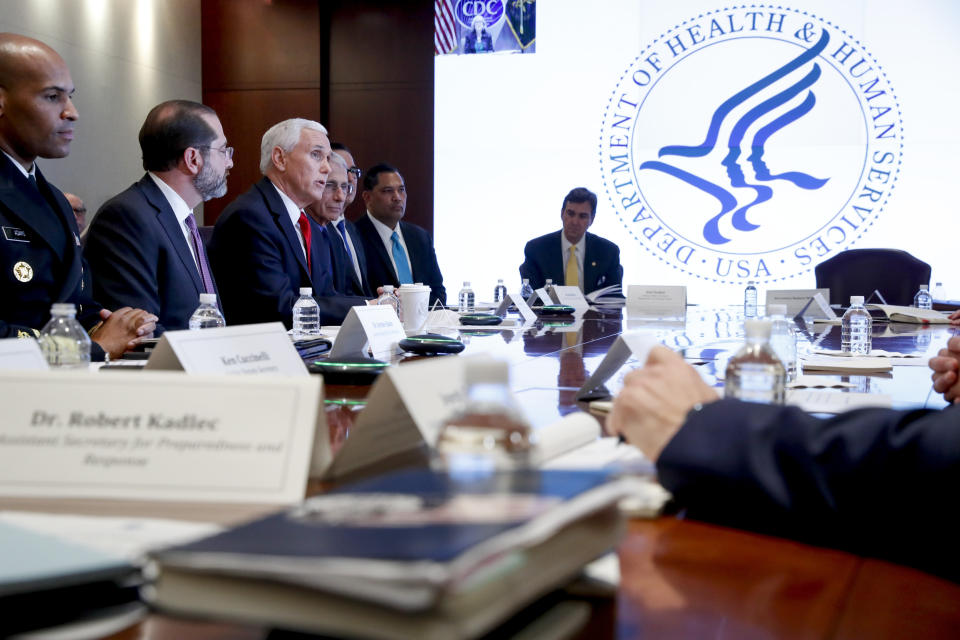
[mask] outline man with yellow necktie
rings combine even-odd
[[[564,199],[561,211],[562,230],[541,236],[528,242],[524,249],[525,261],[520,267],[521,278],[529,278],[531,286],[536,289],[544,286],[546,279],[552,279],[555,284],[563,283],[568,286],[578,286],[586,294],[605,287],[622,284],[622,269],[617,245],[603,238],[587,232],[596,217],[597,196],[582,186],[570,191]]]

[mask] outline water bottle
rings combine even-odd
[[[219,328],[225,326],[225,321],[217,305],[217,299],[216,294],[208,293],[202,293],[199,297],[199,305],[190,318],[188,322],[189,329],[193,330],[198,329]]]
[[[928,285],[924,284],[920,284],[918,292],[914,295],[914,306],[920,309],[932,309],[932,297],[928,289]]]
[[[534,290],[530,283],[528,278],[522,278],[522,285],[520,291],[520,297],[524,299],[524,301],[528,300],[534,294]]]
[[[770,404],[783,404],[785,397],[785,382],[786,374],[784,366],[769,344],[773,324],[766,320],[753,319],[744,321],[746,344],[729,360],[725,375],[725,397]]]
[[[470,361],[465,368],[466,397],[463,408],[447,418],[439,431],[434,462],[435,466],[453,471],[490,471],[501,468],[510,468],[528,465],[532,446],[531,428],[517,405],[509,389],[508,366],[506,362],[484,358]]]
[[[757,289],[753,281],[749,281],[744,293],[744,317],[748,319],[757,317]]]
[[[872,340],[872,317],[863,304],[864,296],[850,296],[850,306],[842,318],[841,327],[841,348],[843,352],[860,355],[867,355],[871,352]]]
[[[937,282],[932,293],[933,300],[938,300],[940,301],[945,300],[945,294],[943,286],[941,282]]]
[[[459,304],[458,309],[460,313],[465,313],[474,311],[475,307],[475,296],[469,281],[464,281],[462,290],[460,290],[458,300]]]
[[[792,320],[786,318],[786,304],[772,304],[767,306],[767,311],[771,325],[770,346],[784,365],[787,381],[793,380],[796,376],[797,358],[797,337]]]
[[[394,285],[383,285],[383,293],[377,298],[376,303],[378,305],[391,305],[397,314],[398,318],[400,318],[401,306],[399,297],[395,291]]]
[[[320,335],[319,308],[312,295],[312,287],[301,287],[299,290],[300,296],[293,306],[293,333],[295,339],[300,339],[312,336]]]
[[[504,284],[503,279],[498,279],[498,281],[494,291],[494,302],[498,303],[502,300],[507,296],[507,290]]]
[[[54,303],[51,308],[51,320],[43,327],[39,341],[42,353],[50,366],[55,368],[85,370],[90,366],[91,340],[88,334],[76,319],[76,306],[71,303]]]

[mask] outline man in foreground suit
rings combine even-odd
[[[330,145],[324,127],[317,122],[297,118],[283,121],[270,128],[262,137],[260,167],[264,177],[230,204],[216,222],[209,253],[227,323],[240,324],[280,321],[289,329],[292,325],[292,308],[302,287],[311,287],[320,309],[320,319],[322,324],[341,324],[351,306],[367,304],[364,297],[343,296],[335,290],[326,230],[309,222],[304,207],[322,198],[329,169]]]
[[[690,517],[787,536],[907,563],[960,581],[960,559],[955,552],[958,530],[952,507],[960,477],[960,407],[932,410],[860,409],[822,420],[793,407],[722,400],[679,355],[659,345],[652,350],[644,367],[628,374],[607,423],[608,432],[623,436],[656,462],[658,479]],[[949,362],[960,356],[960,340],[954,339],[955,355],[943,352],[930,362],[938,390],[946,391],[956,385],[957,362]]]
[[[87,236],[85,252],[94,274],[94,293],[106,305],[129,305],[143,308],[158,316],[157,331],[185,329],[202,293],[217,293],[203,242],[193,216],[193,209],[202,202],[225,195],[227,174],[232,166],[233,149],[229,147],[218,117],[212,109],[201,104],[183,100],[173,100],[158,105],[150,111],[139,133],[144,168],[147,172],[140,180],[104,204],[94,219]]]
[[[116,358],[153,331],[156,317],[140,309],[122,308],[112,313],[93,300],[90,272],[82,255],[76,222],[70,206],[61,191],[46,181],[35,163],[36,158],[61,158],[67,156],[78,114],[72,102],[73,82],[65,62],[55,51],[39,41],[15,34],[3,33],[0,37],[0,211],[0,337],[36,337],[49,319],[51,305],[56,302],[74,303],[77,308],[77,319],[92,337],[92,358],[102,360],[105,352]]]
[[[622,284],[622,269],[619,259],[619,249],[617,245],[603,238],[587,232],[596,217],[597,196],[583,187],[571,190],[564,199],[561,209],[562,229],[531,240],[526,244],[524,251],[525,262],[520,266],[521,277],[529,278],[531,286],[536,289],[544,286],[546,279],[551,279],[555,285],[577,286],[586,294],[605,287]]]
[[[344,294],[370,297],[372,294],[366,282],[366,259],[361,240],[352,222],[345,219],[343,213],[349,196],[353,194],[353,184],[349,182],[346,163],[336,151],[330,157],[330,168],[322,199],[308,206],[305,210],[318,225],[325,227],[330,243],[335,288]]]
[[[407,196],[404,181],[398,170],[390,165],[382,163],[369,169],[364,177],[364,187],[363,198],[367,211],[354,225],[362,238],[367,260],[367,275],[370,288],[374,290],[385,285],[399,286],[419,282],[431,288],[430,305],[439,300],[442,304],[446,304],[446,294],[441,273],[437,262],[432,239],[424,229],[411,223],[401,221],[405,213]]]

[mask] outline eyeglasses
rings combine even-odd
[[[347,169],[347,173],[353,175],[358,181],[363,173],[360,168],[354,166]]]
[[[229,147],[219,148],[207,145],[196,148],[203,149],[211,149],[220,152],[224,154],[228,160],[232,160],[234,153],[234,147]]]
[[[325,193],[332,193],[338,188],[342,191],[348,196],[353,193],[353,185],[349,183],[341,183],[339,184],[331,182],[327,182],[324,186]]]

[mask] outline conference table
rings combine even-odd
[[[614,597],[588,597],[593,613],[581,638],[941,638],[960,637],[960,586],[911,568],[836,550],[685,519],[682,512],[631,521],[618,551],[622,581]],[[510,363],[512,390],[535,424],[588,408],[576,400],[576,392],[623,331],[651,331],[659,341],[684,353],[708,382],[715,381],[729,355],[743,342],[742,309],[689,307],[685,321],[659,321],[633,318],[621,312],[588,312],[581,322],[549,321],[519,330],[462,333],[466,354],[487,353]],[[237,624],[179,619],[153,613],[142,622],[110,638],[128,640],[280,638],[285,634]],[[942,398],[930,392],[929,370],[924,366],[903,366],[888,374],[865,376],[825,376],[823,380],[852,382],[854,391],[888,394],[895,408],[945,406]],[[874,348],[932,356],[954,331],[947,326],[875,325]],[[331,443],[343,443],[361,407],[367,388],[328,386],[325,391]],[[839,348],[839,326],[813,325],[802,330],[800,352],[821,348]],[[606,384],[614,395],[621,386],[624,372],[639,364],[630,362]],[[397,357],[398,367],[419,358]],[[309,491],[323,490],[313,482]]]

